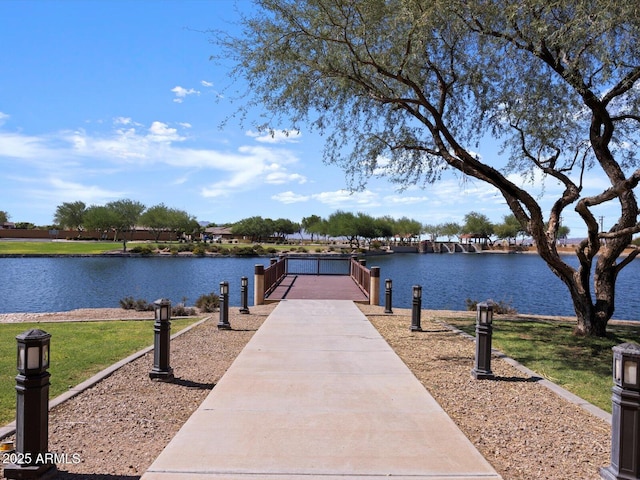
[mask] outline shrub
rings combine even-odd
[[[121,308],[126,310],[147,311],[153,311],[155,307],[144,299],[139,299],[135,300],[132,296],[129,296],[124,298],[119,301]]]
[[[154,308],[153,304],[143,299],[137,299],[135,303],[135,307],[134,307],[136,311],[152,311],[155,309]]]
[[[134,309],[135,301],[133,297],[129,296],[120,300],[119,303],[121,308],[126,310],[130,310]]]
[[[204,256],[206,252],[206,247],[202,244],[196,244],[192,251],[194,255],[200,256]]]
[[[137,245],[129,250],[131,251],[129,252],[145,255],[150,255],[153,253],[153,249],[148,245]]]
[[[492,303],[494,313],[499,314],[517,314],[517,310],[508,302],[504,301],[496,302],[489,299],[486,303]],[[477,311],[477,304],[481,302],[467,298],[465,301],[468,311]]]
[[[209,313],[214,312],[218,309],[220,304],[219,297],[216,293],[212,292],[212,293],[202,295],[196,300],[195,305],[200,311]]]
[[[180,243],[178,247],[179,252],[192,252],[194,248],[194,245],[191,243]]]
[[[197,315],[197,313],[195,309],[190,307],[187,307],[182,303],[181,303],[173,307],[172,308],[172,312],[171,316],[174,317],[193,316]]]

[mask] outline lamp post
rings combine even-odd
[[[421,305],[422,291],[422,287],[418,285],[414,285],[412,292],[412,316],[411,331],[422,331],[421,326]]]
[[[385,282],[385,309],[384,313],[387,314],[391,314],[393,313],[392,308],[392,280],[390,279],[386,279]]]
[[[476,350],[475,365],[471,373],[473,378],[478,379],[490,379],[495,377],[491,369],[491,356],[493,305],[491,302],[482,302],[477,304],[476,335]]]
[[[232,328],[229,322],[228,296],[229,292],[229,286],[228,282],[224,281],[220,283],[220,316],[218,325],[218,329],[228,330]]]
[[[248,306],[248,278],[244,276],[241,279],[241,307],[238,313],[245,314],[249,314],[250,312]]]
[[[4,477],[14,479],[26,479],[39,478],[56,468],[48,453],[48,419],[49,381],[50,375],[47,370],[49,366],[49,360],[50,334],[38,329],[31,329],[16,336],[17,344],[17,363],[16,390],[17,394],[16,411],[16,430],[15,439],[16,463],[4,464]]]
[[[600,477],[607,480],[635,480],[640,479],[640,345],[627,343],[613,347],[613,374],[614,386],[612,390],[612,432],[611,465],[600,469]]]
[[[164,299],[159,299],[154,302],[155,321],[154,326],[154,364],[153,369],[148,373],[151,379],[162,381],[171,381],[174,377],[173,370],[170,366],[170,326],[171,300]]]

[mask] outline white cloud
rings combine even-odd
[[[214,86],[214,84],[215,83],[203,80],[201,81],[201,85],[205,87],[209,87],[209,88]]]
[[[46,140],[41,137],[18,134],[0,132],[0,157],[17,158],[38,161],[49,152],[46,144]]]
[[[399,195],[391,195],[389,196],[385,196],[383,200],[385,204],[386,203],[396,205],[409,205],[421,203],[429,201],[429,197],[425,196],[410,196],[406,197]]]
[[[129,117],[116,117],[114,120],[114,124],[119,125],[128,125],[132,123],[132,119]]]
[[[158,142],[168,142],[181,141],[185,139],[177,134],[177,129],[171,128],[165,123],[157,121],[154,121],[149,129],[150,134],[149,136],[150,140]]]
[[[282,184],[296,182],[299,184],[303,184],[307,182],[307,178],[302,175],[295,173],[289,173],[281,171],[268,174],[265,179],[265,183],[274,184]]]
[[[257,141],[263,143],[275,144],[286,143],[294,143],[298,142],[302,134],[296,131],[276,130],[272,132],[262,133],[251,131],[246,132],[247,136],[254,138]]]
[[[362,208],[368,208],[380,205],[378,195],[373,192],[367,190],[362,192],[352,192],[342,189],[341,190],[329,192],[324,192],[312,195],[312,198],[335,209]]]
[[[310,196],[297,194],[291,191],[282,192],[271,197],[274,200],[284,204],[291,204],[305,202],[309,200]]]
[[[11,116],[2,112],[0,112],[0,126],[4,125],[5,121]]]
[[[181,86],[177,86],[170,90],[177,96],[173,101],[177,103],[182,103],[187,96],[192,95],[198,95],[201,93],[193,88],[187,89]]]

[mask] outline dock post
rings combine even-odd
[[[256,264],[254,271],[254,305],[264,305],[264,300],[265,290],[264,265],[260,264]]]
[[[369,305],[379,305],[380,274],[380,267],[376,266],[372,266],[370,270],[370,277],[369,300]]]

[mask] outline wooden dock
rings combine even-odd
[[[358,285],[353,278],[347,275],[293,275],[291,274],[286,276],[270,294],[264,300],[268,302],[273,302],[287,299],[340,300],[351,300],[357,303],[369,303],[369,299],[367,295]]]

